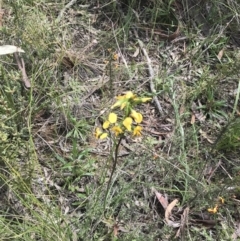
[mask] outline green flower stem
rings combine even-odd
[[[110,187],[111,182],[112,180],[113,174],[116,168],[118,156],[119,149],[123,136],[124,135],[121,135],[115,147],[114,156],[112,156],[113,166],[111,172],[110,177],[108,181],[107,188],[104,199],[104,217],[107,218],[106,215],[105,211],[106,209],[106,202]]]

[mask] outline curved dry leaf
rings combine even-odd
[[[160,193],[156,191],[155,190],[155,194],[160,203],[165,210],[166,210],[166,209],[168,206],[168,200]]]
[[[175,207],[178,202],[178,199],[174,199],[167,207],[165,211],[165,219],[169,227],[170,226],[175,228],[180,226],[180,223],[178,222],[173,222],[173,221],[168,218],[170,218],[172,209]]]
[[[217,57],[219,61],[222,59],[224,53],[224,49],[221,49],[218,54]]]
[[[132,58],[133,56],[134,58],[138,56],[140,51],[138,47],[137,47],[133,55],[132,54]]]
[[[207,133],[205,132],[201,129],[200,128],[199,132],[203,138],[207,140],[207,141],[212,144],[215,142],[209,138]]]
[[[192,114],[190,123],[193,125],[195,122],[195,118],[196,120],[195,115],[196,114]]]

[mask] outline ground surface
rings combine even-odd
[[[201,1],[197,5],[190,1],[164,1],[160,3],[140,1],[52,1],[48,0],[30,1],[7,1],[1,6],[4,14],[1,19],[1,45],[10,44],[19,46],[26,51],[22,56],[31,86],[27,88],[14,55],[3,56],[1,60],[1,122],[0,131],[2,155],[0,161],[1,204],[0,229],[2,240],[172,240],[238,240],[240,234],[239,151],[239,137],[238,100],[240,91],[239,78],[239,1]],[[117,166],[110,180],[113,164],[112,158],[113,144],[111,138],[97,140],[94,135],[96,128],[100,127],[108,115],[116,96],[122,95],[127,91],[131,91],[141,97],[151,97],[152,101],[139,105],[136,110],[143,114],[143,129],[141,137],[133,138],[130,134],[125,135],[119,148]]]

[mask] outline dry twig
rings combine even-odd
[[[27,89],[31,88],[31,84],[26,73],[25,64],[23,58],[19,57],[19,54],[18,53],[14,53],[14,55],[16,59],[19,70],[21,70],[22,74],[22,79],[26,88],[29,88]]]
[[[156,92],[153,81],[154,77],[154,71],[151,64],[151,59],[150,59],[142,41],[138,38],[137,32],[135,30],[135,34],[137,38],[138,42],[139,45],[147,61],[149,75],[150,83],[150,89],[153,94],[157,93]],[[164,113],[163,112],[162,108],[156,95],[155,97],[154,95],[153,99],[160,114]]]

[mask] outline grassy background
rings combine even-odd
[[[239,150],[239,63],[239,1],[202,1],[198,4],[186,0],[176,1],[128,1],[76,1],[66,9],[69,1],[37,0],[2,1],[4,13],[1,31],[1,45],[10,44],[21,46],[28,76],[32,85],[30,89],[25,89],[14,56],[1,56],[0,134],[1,146],[0,168],[1,205],[0,226],[1,240],[173,240],[178,229],[167,226],[164,220],[164,210],[154,195],[154,189],[166,195],[170,202],[177,198],[180,204],[172,210],[175,221],[180,221],[184,208],[189,207],[188,224],[176,239],[189,240],[234,240],[235,227],[239,224]],[[144,134],[137,142],[128,138],[121,148],[117,169],[114,174],[104,210],[105,195],[112,165],[110,161],[109,142],[98,142],[93,135],[94,130],[106,116],[115,96],[130,90],[141,96],[157,96],[164,112],[159,113],[154,103],[143,105],[140,110],[144,116]],[[154,73],[153,82],[157,92],[151,93],[147,61],[137,42],[136,32],[147,50]],[[163,39],[152,31],[161,29],[165,34],[173,34],[180,25],[180,36],[172,41]],[[208,214],[207,209],[214,206],[220,196],[227,200],[216,215]],[[112,60],[113,52],[119,55],[119,61]]]

